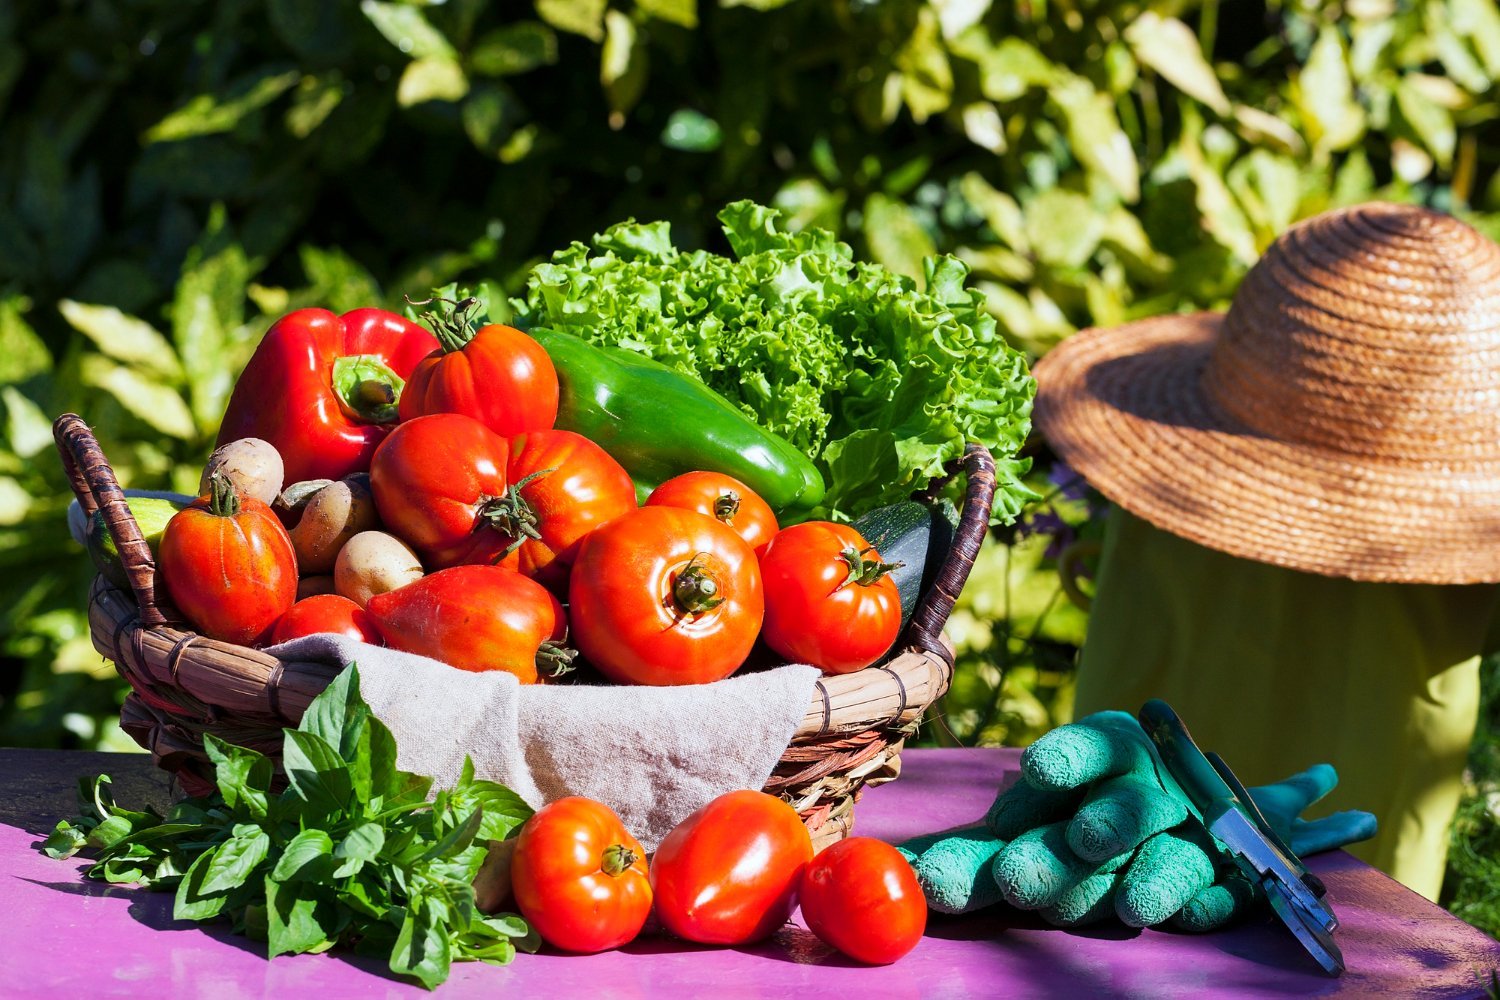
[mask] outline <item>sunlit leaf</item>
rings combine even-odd
[[[345,92],[345,83],[340,74],[336,73],[305,77],[293,93],[292,104],[286,114],[286,123],[288,131],[297,138],[306,138],[325,121],[343,99]]]
[[[142,138],[145,143],[168,142],[233,130],[249,115],[269,104],[297,84],[302,75],[294,70],[265,69],[232,82],[223,95],[200,94],[147,130]]]
[[[1434,102],[1407,77],[1403,77],[1396,89],[1396,100],[1402,117],[1420,140],[1439,166],[1445,169],[1451,166],[1453,153],[1456,145],[1456,129],[1451,114]]]
[[[953,75],[942,40],[937,13],[928,6],[920,10],[914,29],[895,57],[894,63],[901,76],[901,93],[903,102],[917,123],[925,122],[930,116],[945,111],[952,102]]]
[[[47,347],[25,319],[23,314],[27,306],[26,299],[13,295],[0,299],[0,384],[9,384],[23,381],[31,377],[51,370],[53,362]]]
[[[536,12],[547,23],[560,30],[584,36],[595,42],[603,41],[605,36],[604,18],[608,0],[536,0]]]
[[[694,152],[710,152],[718,148],[722,141],[722,132],[717,122],[699,112],[689,108],[682,108],[673,112],[662,131],[661,140],[663,145],[678,150]]]
[[[611,9],[605,16],[606,34],[600,57],[600,80],[612,111],[611,125],[618,128],[623,122],[624,116],[638,101],[644,89],[648,71],[647,47],[639,42],[634,22],[626,15]]]
[[[132,364],[148,372],[173,380],[181,377],[182,369],[175,352],[165,337],[146,322],[109,306],[90,305],[63,298],[57,306],[67,322],[90,339],[109,357]]]
[[[1025,229],[1028,241],[1036,256],[1042,261],[1053,266],[1067,268],[1080,267],[1089,259],[1103,234],[1104,218],[1085,196],[1061,189],[1054,188],[1040,193],[1028,202],[1025,209]]]
[[[965,134],[973,143],[996,154],[1004,153],[1008,147],[1002,117],[993,103],[986,101],[969,103],[961,110],[961,119]]]
[[[402,73],[397,90],[397,103],[404,108],[430,101],[459,101],[468,93],[469,85],[462,68],[454,58],[443,56],[419,58],[407,64]]]
[[[362,0],[360,10],[386,40],[400,51],[414,60],[430,59],[454,61],[456,53],[446,37],[431,24],[418,6],[381,0]]]
[[[21,458],[30,458],[50,448],[53,444],[50,419],[36,403],[14,387],[7,385],[0,389],[0,397],[5,404],[7,415],[6,436],[10,449]]]
[[[908,206],[901,202],[881,194],[873,194],[866,201],[864,208],[864,226],[871,257],[892,271],[918,279],[923,275],[922,260],[937,252],[929,234],[923,229]]]
[[[1051,88],[1049,95],[1066,119],[1068,141],[1073,153],[1083,165],[1109,183],[1125,202],[1134,203],[1140,196],[1139,165],[1129,139],[1121,129],[1110,95],[1097,93],[1087,80],[1074,76]]]
[[[670,22],[686,28],[694,28],[698,25],[697,0],[636,0],[636,7],[654,18]]]
[[[81,376],[84,385],[108,392],[132,415],[161,433],[180,439],[192,439],[197,432],[190,409],[177,391],[152,379],[133,369],[118,365],[99,355],[88,354],[81,361]]]
[[[1333,151],[1348,147],[1362,135],[1365,127],[1364,112],[1354,99],[1353,83],[1343,42],[1336,28],[1328,26],[1321,30],[1306,63],[1296,78],[1295,95],[1307,123],[1315,149]]]
[[[1197,37],[1188,25],[1175,18],[1163,17],[1147,9],[1125,30],[1125,36],[1137,58],[1185,93],[1223,115],[1230,114],[1230,104],[1213,69],[1204,57]]]

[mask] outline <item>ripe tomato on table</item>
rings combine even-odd
[[[295,601],[298,576],[295,554],[287,531],[269,507],[250,496],[238,494],[229,478],[218,472],[211,479],[210,492],[173,516],[166,526],[159,548],[157,565],[170,600],[199,632],[212,638],[243,645],[257,644]]]
[[[666,836],[655,854],[651,874],[658,918],[665,929],[676,936],[701,943],[731,945],[757,941],[769,936],[789,919],[804,870],[814,857],[810,834],[795,810],[787,803],[763,792],[744,790],[721,795],[685,819]]]
[[[384,644],[368,613],[352,600],[335,594],[323,594],[308,597],[296,602],[276,623],[270,639],[270,643],[279,643],[314,634],[330,633],[378,645]]]
[[[625,945],[637,936],[651,912],[652,896],[645,851],[613,811],[601,803],[575,795],[547,804],[527,821],[519,834],[511,864],[511,887],[521,913],[550,945],[570,952],[593,953]]]
[[[827,674],[847,673],[866,667],[886,653],[897,638],[901,623],[900,596],[888,573],[891,568],[852,526],[829,522],[805,522],[779,531],[759,561],[766,593],[765,641],[774,651],[792,661],[817,665]]]
[[[400,424],[376,450],[371,466],[371,486],[379,516],[387,528],[418,551],[429,566],[444,567],[467,563],[489,563],[503,557],[512,540],[491,522],[507,493],[508,442],[471,417],[447,413],[420,417]]]
[[[634,484],[627,472],[601,447],[579,434],[564,430],[545,430],[519,435],[511,439],[507,476],[511,484],[505,502],[499,505],[491,523],[503,534],[515,540],[516,548],[500,563],[566,593],[570,571],[583,538],[595,528],[637,508]]]
[[[692,510],[713,517],[733,529],[759,557],[779,529],[775,514],[765,501],[741,481],[725,474],[705,471],[693,471],[671,478],[657,487],[646,500],[645,506],[666,506]]]
[[[613,520],[586,536],[572,570],[569,591],[574,640],[583,656],[609,678],[619,683],[658,685],[704,683],[725,678],[743,663],[756,639],[764,614],[761,580],[753,553],[733,530],[705,515],[669,507],[644,507]]]
[[[873,838],[855,837],[836,842],[820,853],[807,868],[801,882],[799,905],[810,930],[825,942],[857,961],[878,965],[891,964],[915,948],[926,927],[927,908],[923,892],[909,863],[893,846]]]
[[[509,569],[487,565],[465,565],[442,570],[391,591],[371,596],[366,609],[379,634],[391,648],[428,656],[458,668],[474,672],[502,670],[516,675],[520,682],[529,684],[569,669],[573,653],[561,646],[567,635],[567,618],[561,604],[545,587]]]
[[[399,403],[400,419],[409,420],[422,415],[447,412],[460,413],[476,419],[496,433],[505,436],[552,428],[556,419],[559,400],[559,379],[548,353],[524,332],[506,325],[488,324],[473,330],[468,315],[478,300],[469,299],[452,304],[448,315],[433,319],[434,332],[441,346],[417,364],[409,377]]]

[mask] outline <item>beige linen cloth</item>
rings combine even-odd
[[[432,777],[440,787],[456,782],[466,753],[474,759],[476,775],[507,785],[535,808],[567,795],[581,795],[610,805],[649,852],[678,822],[725,791],[762,788],[813,700],[818,669],[794,664],[705,684],[670,687],[563,685],[522,685],[505,672],[468,673],[432,659],[328,635],[316,635],[270,648],[286,659],[358,664],[363,698],[396,737],[400,768]]]

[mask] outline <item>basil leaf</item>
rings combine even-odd
[[[416,977],[427,989],[433,989],[448,977],[451,961],[450,939],[448,931],[434,916],[432,908],[425,899],[417,896],[407,910],[390,957],[389,966],[394,973]]]
[[[475,809],[441,839],[420,856],[420,860],[431,860],[462,851],[472,843],[482,823],[483,818],[481,810]]]
[[[224,893],[212,895],[204,894],[202,886],[216,853],[214,849],[200,855],[191,865],[178,885],[173,908],[173,919],[203,921],[218,916],[226,902]]]
[[[467,801],[481,809],[483,816],[477,837],[482,840],[504,840],[533,814],[534,810],[518,795],[508,788],[497,783],[485,780],[474,781],[468,790]]]
[[[311,883],[279,883],[268,877],[265,882],[268,947],[268,959],[283,954],[304,953],[325,950],[334,943],[318,918],[318,899],[313,895]]]
[[[84,830],[71,824],[66,820],[59,820],[51,834],[44,841],[42,849],[49,857],[59,860],[71,857],[87,844],[87,835]]]
[[[374,862],[385,842],[384,830],[376,823],[367,822],[354,827],[334,851],[334,857],[344,862],[332,873],[335,878],[348,877],[358,873],[364,864]]]
[[[86,839],[89,846],[105,849],[111,848],[130,835],[133,829],[130,820],[124,817],[111,815],[100,823],[89,832]]]
[[[226,804],[232,809],[243,809],[254,819],[265,820],[268,812],[267,795],[272,775],[271,760],[258,752],[226,743],[209,733],[204,734],[205,751],[215,767],[215,782]]]
[[[334,814],[346,808],[352,789],[349,767],[327,741],[314,734],[290,729],[285,731],[283,754],[283,767],[292,790],[309,806],[325,814]]]
[[[328,833],[319,829],[309,829],[300,832],[287,843],[271,875],[272,880],[279,882],[304,881],[316,881],[326,877],[333,867],[332,851],[333,843]]]
[[[336,750],[343,760],[353,762],[366,721],[370,716],[368,708],[359,694],[357,666],[351,665],[336,676],[324,690],[310,703],[297,729],[320,738]]]
[[[270,848],[270,839],[267,833],[256,825],[244,824],[234,828],[233,836],[214,852],[214,859],[208,868],[200,891],[205,894],[226,891],[244,884],[256,867],[264,861]]]

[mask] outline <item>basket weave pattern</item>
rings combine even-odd
[[[338,673],[337,665],[281,659],[269,653],[208,638],[189,630],[156,587],[152,556],[99,445],[82,419],[69,413],[55,421],[54,435],[75,492],[87,515],[102,510],[132,586],[128,594],[98,577],[89,596],[89,621],[94,647],[114,662],[131,687],[121,712],[121,727],[175,777],[185,795],[210,792],[212,771],[202,750],[204,732],[278,758],[284,727],[296,725],[309,703]],[[922,596],[895,655],[881,664],[856,673],[822,678],[816,686],[814,699],[764,789],[789,801],[803,818],[818,849],[849,835],[854,807],[864,788],[899,776],[901,749],[928,707],[946,691],[952,679],[953,654],[941,631],[967,577],[986,531],[995,482],[993,460],[982,446],[970,444],[961,464],[966,476],[965,502],[953,546],[932,586]]]

